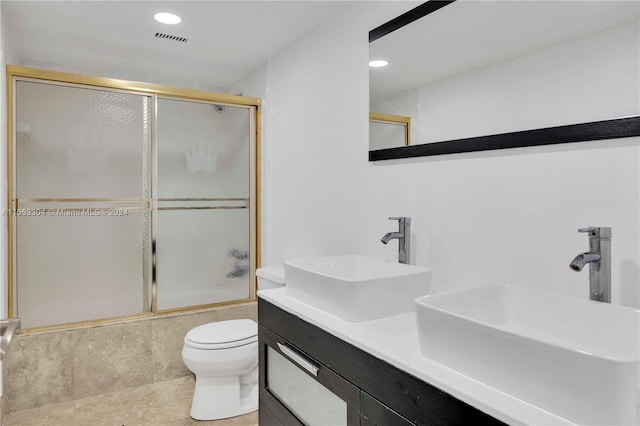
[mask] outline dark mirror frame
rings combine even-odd
[[[369,161],[374,161],[428,156],[535,146],[640,136],[640,115],[622,118],[543,128],[452,140],[369,151]],[[369,32],[369,43],[444,7],[456,0],[447,1],[431,0],[383,24]]]

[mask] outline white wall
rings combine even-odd
[[[343,18],[339,18],[283,52],[268,62],[266,119],[270,129],[264,137],[264,146],[268,146],[270,157],[264,166],[266,186],[265,201],[266,213],[263,223],[269,234],[264,244],[266,256],[262,259],[265,265],[279,263],[289,258],[358,252],[359,205],[364,201],[364,175],[358,172],[367,156],[366,148],[356,149],[360,142],[365,142],[368,126],[366,33],[357,34]],[[363,42],[364,50],[358,48],[359,42]]]
[[[413,6],[403,3],[379,2],[356,6],[353,13],[339,17],[268,61],[267,81],[270,131],[264,141],[272,153],[267,173],[266,226],[269,231],[265,264],[280,263],[288,258],[353,253],[357,253],[395,260],[397,244],[381,245],[380,237],[397,226],[386,219],[390,216],[411,216],[413,220],[412,263],[433,268],[433,291],[490,284],[517,284],[588,298],[588,270],[576,274],[567,265],[576,254],[588,248],[586,235],[577,233],[578,226],[613,226],[613,302],[639,307],[640,250],[640,138],[590,142],[369,163],[367,159],[368,143],[368,31]]]
[[[262,224],[259,231],[261,244],[260,251],[262,262],[261,267],[265,265],[264,260],[267,255],[267,248],[265,242],[268,241],[270,235],[269,230],[264,224],[268,218],[269,211],[266,207],[266,195],[268,191],[268,180],[266,171],[271,169],[271,157],[270,144],[264,143],[270,130],[268,114],[269,110],[267,95],[267,64],[265,63],[248,75],[243,78],[226,91],[230,94],[241,94],[245,96],[259,98],[262,100],[261,108],[260,133],[261,137],[260,152],[261,169],[259,193],[260,193],[260,213]]]

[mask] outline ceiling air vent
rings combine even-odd
[[[185,37],[176,36],[158,32],[156,32],[155,35],[156,39],[157,38],[176,41],[184,43],[186,43],[189,39]]]

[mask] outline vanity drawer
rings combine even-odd
[[[292,344],[263,326],[259,326],[260,394],[260,424],[269,426],[283,424],[288,426],[309,424],[313,425],[356,426],[360,424],[360,389],[355,386]],[[264,406],[268,410],[263,417],[262,411]]]

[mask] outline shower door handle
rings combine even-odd
[[[14,335],[20,328],[20,318],[13,318],[11,319],[4,319],[0,320],[0,360],[4,358],[8,350],[9,345]]]

